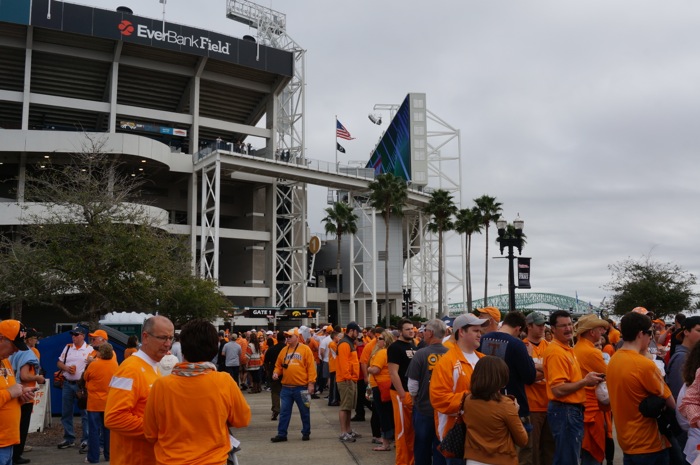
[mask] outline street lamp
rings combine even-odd
[[[515,295],[514,268],[513,261],[515,258],[513,251],[514,247],[518,249],[518,254],[522,254],[522,248],[524,243],[522,231],[525,223],[518,217],[514,220],[512,225],[508,225],[507,221],[501,218],[496,223],[498,230],[498,241],[500,248],[501,255],[503,255],[504,249],[508,247],[508,254],[505,258],[509,260],[508,277],[509,311],[515,311]]]

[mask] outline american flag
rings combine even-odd
[[[350,140],[354,139],[343,125],[336,119],[337,126],[336,131],[336,137],[341,139]]]

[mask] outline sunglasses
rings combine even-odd
[[[376,339],[381,340],[385,340],[385,338],[383,337],[379,337]]]
[[[653,334],[653,331],[650,329],[646,330],[644,330],[641,332],[645,335],[650,336]]]

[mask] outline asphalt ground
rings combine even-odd
[[[325,399],[311,399],[311,439],[307,443],[301,440],[301,420],[295,405],[293,409],[292,419],[288,431],[288,442],[271,443],[270,438],[277,434],[277,421],[271,421],[271,400],[269,392],[251,394],[246,392],[245,396],[251,408],[252,414],[250,425],[246,428],[234,430],[235,437],[241,441],[241,451],[236,454],[240,465],[268,465],[272,463],[286,464],[299,463],[333,463],[333,465],[393,465],[395,461],[395,452],[372,452],[370,421],[371,414],[367,412],[367,422],[352,422],[353,429],[364,436],[353,443],[343,443],[338,440],[339,432],[338,407],[329,407]],[[79,454],[77,448],[58,450],[55,444],[45,445],[47,441],[40,438],[41,433],[30,433],[27,443],[33,446],[33,450],[25,453],[23,457],[31,460],[31,464],[40,465],[58,465],[83,464],[86,456]],[[622,451],[617,446],[614,465],[622,465]],[[54,416],[52,430],[60,427],[60,418]],[[76,427],[81,422],[76,417]]]

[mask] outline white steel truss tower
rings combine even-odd
[[[286,32],[286,15],[282,13],[246,0],[227,0],[227,17],[255,28],[257,32],[257,45],[264,45],[292,52],[294,56],[294,70],[292,78],[288,84],[277,97],[274,107],[276,136],[271,145],[274,152],[279,153],[286,152],[287,160],[305,161],[305,147],[304,143],[305,131],[305,50],[296,43]],[[276,222],[274,242],[275,246],[274,292],[272,305],[278,306],[283,304],[289,307],[297,305],[306,305],[306,287],[305,272],[307,259],[306,206],[306,184],[278,180],[275,205],[276,213]]]

